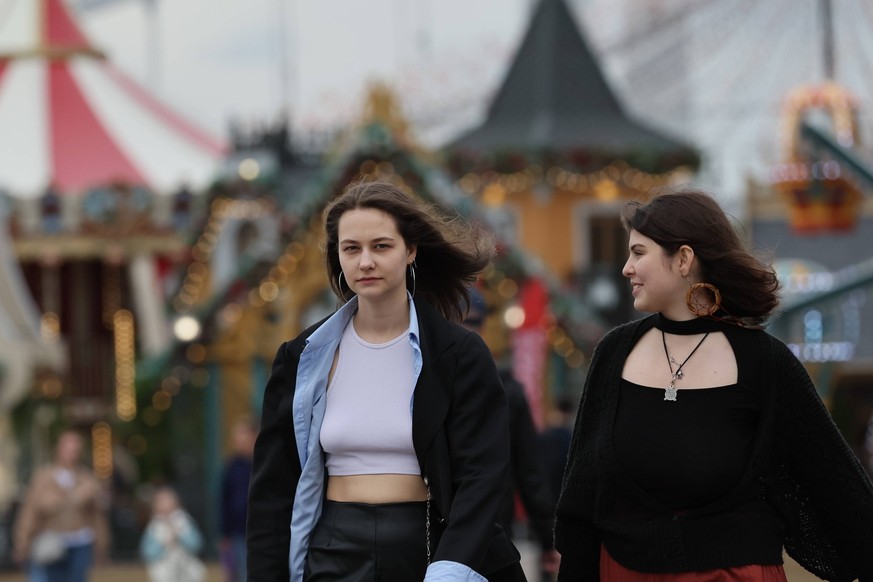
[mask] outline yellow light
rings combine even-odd
[[[131,421],[136,415],[135,378],[135,340],[133,314],[126,310],[117,310],[113,317],[114,343],[116,367],[116,412],[119,418],[124,421]]]
[[[238,170],[239,175],[243,180],[250,181],[257,179],[260,174],[260,165],[254,158],[246,158],[239,163]]]
[[[161,389],[165,391],[172,396],[177,395],[181,387],[181,383],[179,379],[174,376],[167,376],[161,383]]]
[[[48,342],[54,342],[60,337],[60,320],[59,315],[53,312],[47,312],[42,315],[41,322],[41,334],[44,340]]]
[[[518,290],[518,286],[516,282],[512,279],[506,278],[501,281],[497,286],[497,290],[500,295],[504,298],[509,299],[513,297],[517,294]]]
[[[270,281],[266,281],[260,285],[259,290],[259,294],[262,299],[267,302],[272,302],[277,298],[279,294],[279,289],[275,282]]]
[[[499,183],[495,182],[488,185],[482,193],[482,201],[485,205],[492,206],[498,206],[504,203],[506,198],[506,191]]]
[[[296,241],[291,243],[287,246],[286,251],[296,262],[302,259],[305,254],[305,246],[301,243]]]
[[[172,402],[172,398],[170,394],[163,390],[159,390],[153,394],[152,399],[152,405],[154,409],[160,411],[164,411],[168,410],[171,406]]]
[[[182,342],[186,342],[194,340],[200,335],[201,329],[199,321],[193,317],[185,315],[177,319],[173,325],[173,330],[176,337]]]
[[[554,346],[555,351],[563,357],[567,357],[574,351],[575,347],[572,341],[568,337],[564,336],[557,341]]]
[[[204,362],[206,358],[207,352],[206,348],[201,344],[193,344],[188,347],[186,351],[186,355],[189,361],[195,364],[199,364]]]
[[[462,189],[469,194],[472,194],[479,190],[481,184],[481,180],[477,174],[473,173],[468,173],[460,181]]]
[[[565,360],[568,366],[572,368],[578,368],[582,366],[585,361],[585,357],[584,353],[578,350],[574,350],[571,354],[566,357]]]
[[[260,289],[251,289],[248,295],[250,305],[255,307],[259,307],[264,305],[264,300],[260,293]]]
[[[191,275],[198,275],[201,279],[206,277],[208,272],[208,268],[204,263],[200,262],[196,262],[191,264],[188,268],[188,273]]]
[[[107,479],[111,477],[113,468],[112,437],[111,427],[106,422],[97,422],[92,427],[92,455],[93,469],[96,476],[101,479]]]
[[[202,388],[208,385],[209,381],[209,374],[207,370],[203,368],[199,368],[191,372],[190,382],[194,387]]]
[[[239,304],[235,303],[230,303],[223,308],[221,313],[224,320],[228,324],[233,324],[237,322],[241,317],[243,313],[243,309]]]
[[[504,321],[509,328],[516,329],[523,325],[525,318],[525,311],[519,306],[511,306],[504,312]]]
[[[619,197],[619,190],[616,182],[610,179],[603,179],[594,186],[595,193],[598,199],[605,202],[613,201]]]

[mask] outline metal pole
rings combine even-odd
[[[826,80],[833,80],[835,75],[835,62],[833,32],[832,7],[831,0],[821,0],[820,4],[822,21],[823,49],[823,57],[824,75]]]
[[[157,0],[144,0],[144,4],[148,26],[148,64],[147,81],[150,89],[156,93],[160,93],[161,76],[161,60],[160,23]]]

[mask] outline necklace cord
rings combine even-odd
[[[683,367],[695,353],[709,335],[709,332],[705,333],[703,337],[685,359],[678,367],[674,373],[673,368],[666,342],[665,333],[662,329],[661,332],[663,345],[669,368],[674,380],[681,377],[680,373]]]

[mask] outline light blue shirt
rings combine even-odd
[[[302,582],[310,537],[321,514],[324,494],[324,460],[320,442],[320,433],[325,411],[327,383],[330,369],[343,332],[357,310],[358,298],[354,297],[337,311],[307,339],[299,361],[292,409],[297,452],[302,469],[294,501],[290,533],[289,570],[291,582]],[[429,564],[424,582],[487,582],[486,579],[464,564],[444,560]],[[409,295],[409,340],[413,355],[413,372],[416,385],[422,368],[422,358],[417,314],[414,303]],[[409,410],[412,415],[414,396],[410,399]]]

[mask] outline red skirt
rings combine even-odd
[[[611,557],[603,546],[601,546],[599,571],[601,582],[787,582],[782,565],[751,565],[706,571],[673,573],[646,573],[633,571],[622,566]]]

